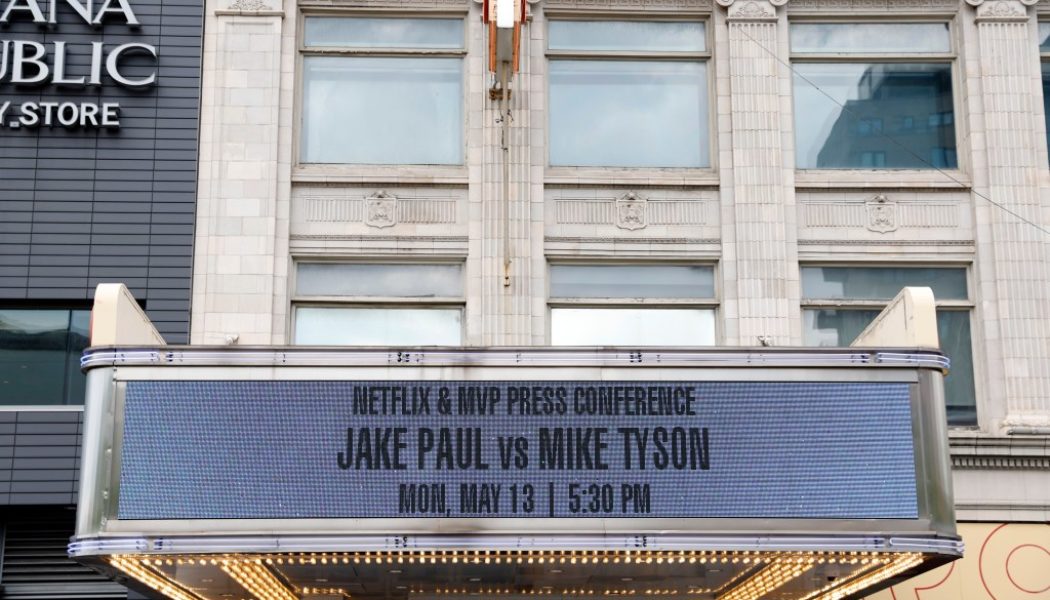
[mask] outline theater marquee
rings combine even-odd
[[[529,595],[726,598],[843,598],[856,596],[951,560],[961,553],[952,513],[941,386],[943,355],[923,351],[804,350],[619,351],[603,350],[401,350],[223,349],[219,348],[97,349],[85,357],[89,383],[78,532],[71,554],[173,598],[219,598],[230,585],[263,598]]]

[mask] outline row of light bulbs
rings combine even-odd
[[[437,588],[433,590],[418,589],[410,589],[409,592],[415,594],[455,595],[472,594],[482,594],[494,596],[507,595],[519,596],[550,595],[554,594],[579,596],[612,595],[636,595],[657,596],[698,595],[712,592],[713,590],[694,587],[684,590],[667,588],[659,589],[609,589],[599,590],[583,588],[562,589],[558,593],[552,588],[547,587],[539,589],[517,590],[509,588]]]
[[[521,551],[454,550],[430,552],[366,552],[334,554],[305,553],[265,557],[266,564],[290,565],[364,564],[449,564],[602,564],[615,563],[636,564],[711,563],[727,564],[769,562],[776,554],[753,551],[724,552],[704,551],[572,551],[561,552],[541,551]],[[832,552],[812,552],[797,555],[794,560],[804,562],[864,564],[893,555],[889,553],[861,552],[836,553]],[[201,557],[155,558],[156,564],[178,565],[189,564],[215,564],[224,558],[236,558],[237,554],[209,558]],[[150,564],[146,557],[143,564]]]
[[[714,592],[729,590],[720,600],[748,600],[760,597],[786,584],[817,564],[882,565],[870,573],[847,584],[831,583],[802,600],[839,600],[867,586],[904,571],[921,562],[923,556],[914,553],[856,552],[802,552],[789,554],[748,551],[728,552],[708,551],[521,551],[454,550],[450,551],[420,552],[305,553],[262,557],[231,554],[212,556],[166,556],[116,555],[109,560],[112,565],[174,600],[199,600],[195,595],[178,586],[156,568],[165,566],[186,565],[217,565],[246,590],[261,600],[297,600],[297,595],[287,588],[271,571],[272,565],[361,564],[445,563],[488,564],[578,564],[634,563],[639,564],[686,563],[737,564],[761,567],[753,576],[735,578]],[[431,592],[417,591],[421,593],[448,594],[481,593],[493,595],[553,595],[552,589],[513,591],[508,588],[481,590],[439,588]],[[683,595],[682,591],[671,589],[645,589],[602,590],[601,595]],[[346,594],[342,589],[303,588],[302,593],[323,594]],[[594,589],[564,589],[560,595],[597,595]],[[690,588],[686,594],[712,593],[706,589]],[[737,586],[738,579],[746,579]]]

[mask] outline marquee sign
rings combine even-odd
[[[125,396],[118,519],[375,518],[795,518],[912,519],[918,518],[910,388],[901,382],[672,381],[201,381],[128,381]]]
[[[618,596],[622,600],[669,596],[707,600],[850,600],[960,556],[952,508],[941,378],[947,359],[935,351],[828,349],[391,349],[163,347],[91,349],[82,361],[88,376],[77,534],[68,548],[72,557],[161,597],[196,600],[247,590],[254,597],[284,599],[530,597]]]

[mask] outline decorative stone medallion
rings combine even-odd
[[[885,196],[880,194],[867,201],[866,205],[868,220],[866,227],[868,230],[879,233],[887,233],[897,230],[899,226],[898,206],[897,202],[888,200]]]
[[[397,198],[381,190],[365,199],[365,224],[370,227],[381,228],[391,227],[397,223]]]
[[[622,229],[631,230],[638,230],[646,227],[648,223],[647,204],[647,199],[640,197],[634,192],[629,192],[616,200],[616,226]]]

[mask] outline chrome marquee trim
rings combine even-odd
[[[914,349],[828,349],[814,348],[752,349],[742,348],[680,349],[648,348],[635,350],[627,348],[608,349],[604,348],[321,348],[314,347],[246,348],[182,346],[150,348],[120,348],[104,347],[87,349],[81,360],[81,370],[107,366],[469,366],[559,366],[694,367],[707,366],[730,367],[804,367],[867,366],[875,368],[882,366],[930,368],[947,372],[951,365],[948,357],[936,350]]]
[[[865,535],[855,536],[754,535],[718,536],[695,535],[673,536],[647,535],[621,536],[494,536],[490,535],[444,536],[225,536],[97,537],[75,538],[68,546],[69,556],[73,558],[117,554],[207,554],[231,552],[246,553],[405,551],[473,550],[481,548],[491,551],[512,550],[563,550],[650,551],[670,550],[725,551],[919,552],[961,557],[964,549],[963,541],[956,539],[925,537]]]

